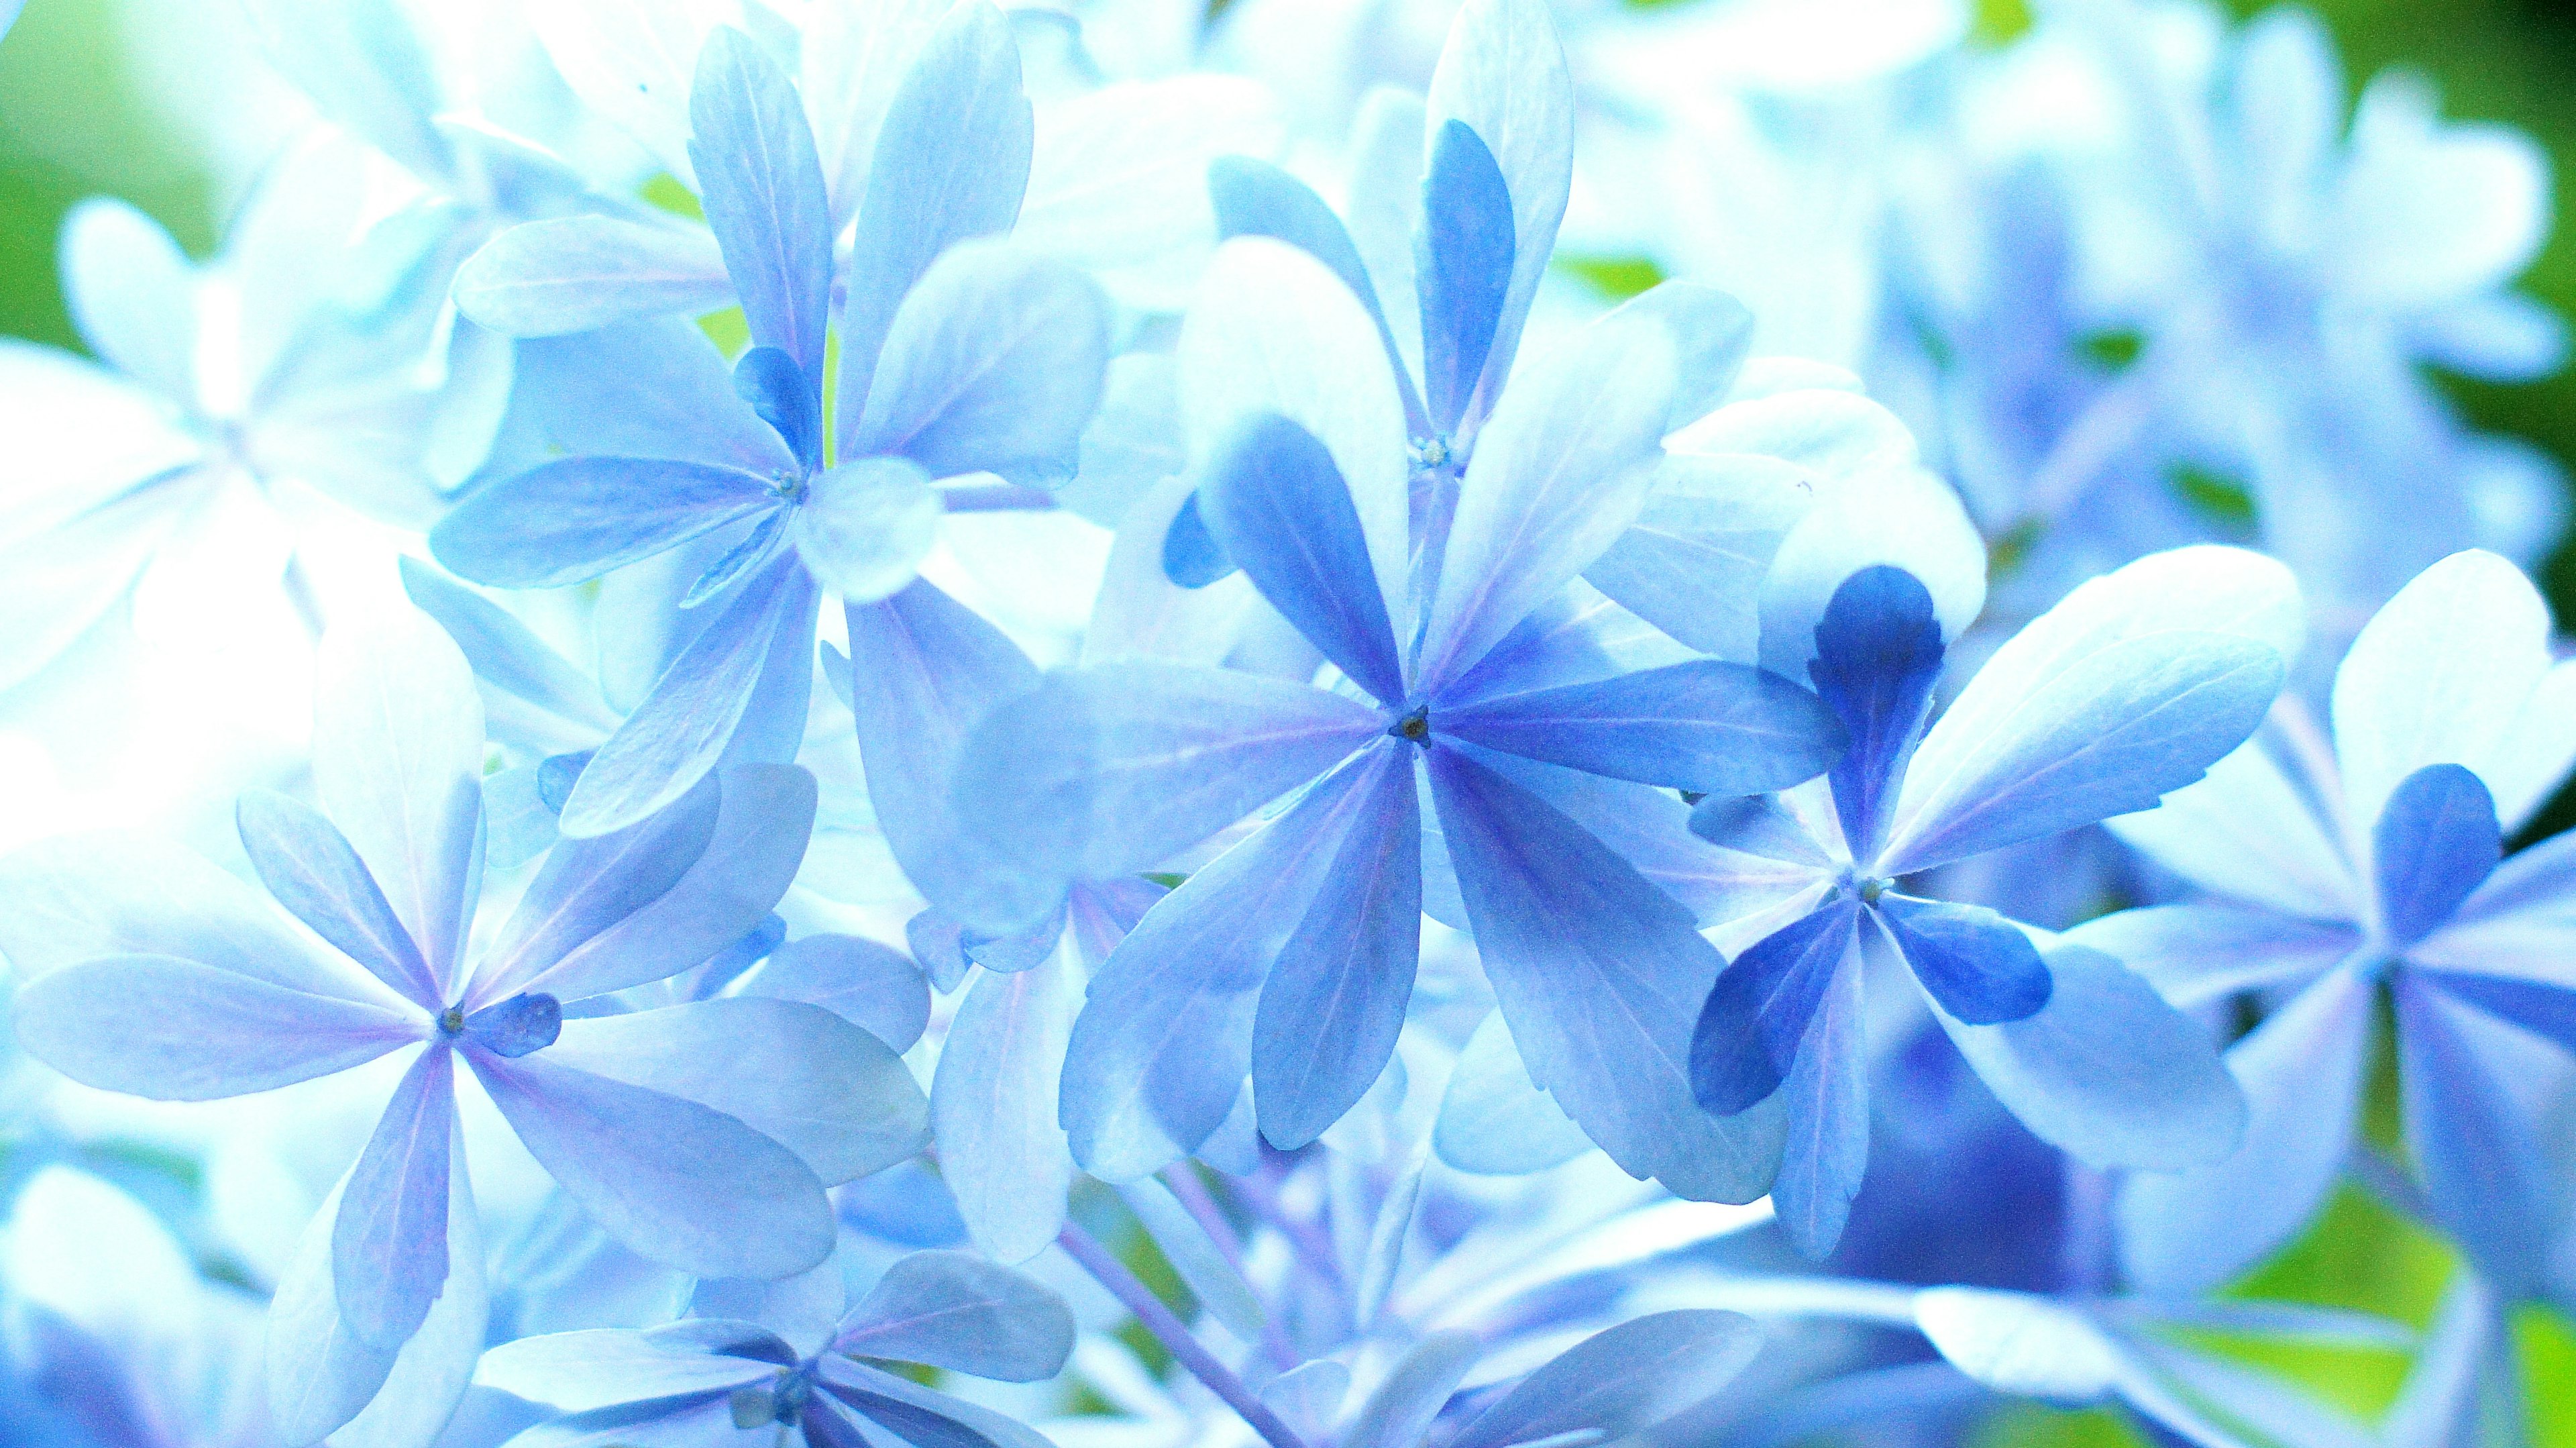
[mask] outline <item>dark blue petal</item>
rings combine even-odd
[[[730,585],[765,562],[781,544],[791,513],[789,509],[778,509],[761,518],[744,538],[704,570],[680,600],[679,606],[684,609],[694,608],[720,594]]]
[[[1718,795],[1748,795],[1780,790],[1815,777],[1844,752],[1844,731],[1815,695],[1780,677],[1749,665],[1703,659],[1586,682],[1485,699],[1458,709],[1433,708],[1433,730],[1523,757],[1621,779]]]
[[[473,1012],[463,1022],[462,1034],[464,1041],[505,1058],[519,1058],[551,1045],[559,1038],[563,1019],[562,1005],[554,996],[541,992],[523,993]]]
[[[1266,412],[1243,417],[1228,437],[1197,499],[1212,535],[1245,570],[1260,593],[1348,676],[1381,703],[1394,706],[1405,698],[1397,647],[1354,500],[1328,449],[1313,434],[1289,418]]]
[[[444,1005],[425,959],[356,850],[329,819],[299,801],[268,791],[246,793],[237,804],[237,827],[243,846],[260,878],[279,903],[379,979],[415,1003],[434,1011]]]
[[[2435,764],[2408,775],[2390,795],[2373,830],[2373,852],[2383,928],[2397,946],[2412,945],[2448,921],[2463,901],[2495,870],[2502,857],[2501,829],[2490,791],[2475,773],[2459,764]]]
[[[802,100],[787,74],[762,46],[738,30],[721,26],[710,34],[699,55],[689,103],[693,133],[687,148],[700,185],[703,210],[724,256],[756,346],[781,350],[812,379],[821,378],[833,266],[833,231],[826,186]]]
[[[1194,492],[1183,501],[1166,532],[1161,555],[1165,576],[1177,586],[1194,589],[1206,587],[1234,573],[1236,565],[1207,527],[1198,494]]]
[[[764,345],[751,348],[736,362],[732,374],[733,390],[767,422],[809,471],[821,467],[822,449],[819,385],[791,355],[777,347]]]
[[[1939,625],[1929,591],[1909,572],[1883,564],[1856,572],[1837,588],[1815,630],[1818,652],[1808,667],[1818,695],[1848,730],[1852,747],[1830,774],[1837,810],[1854,860],[1872,859],[1911,752],[1920,738],[1945,653]]]
[[[1491,151],[1467,123],[1452,119],[1439,130],[1423,184],[1423,219],[1415,242],[1417,281],[1423,328],[1425,384],[1431,421],[1443,435],[1457,427],[1482,377],[1512,281],[1515,255],[1515,226],[1509,189]]]
[[[1209,184],[1220,240],[1243,236],[1265,236],[1284,241],[1308,253],[1335,273],[1364,304],[1376,325],[1398,381],[1411,430],[1418,435],[1428,430],[1422,405],[1384,315],[1382,305],[1364,263],[1340,219],[1310,187],[1276,166],[1244,156],[1219,157],[1210,167]]]
[[[1704,1109],[1723,1115],[1742,1112],[1772,1095],[1785,1080],[1805,1034],[1835,973],[1852,947],[1859,906],[1856,898],[1844,893],[1826,902],[1820,909],[1785,926],[1743,951],[1720,973],[1701,1010],[1691,1045],[1692,1093]]]
[[[540,799],[547,809],[559,815],[595,750],[584,750],[548,756],[538,767],[537,786]]]
[[[1982,907],[1924,900],[1886,892],[1876,902],[1877,913],[1927,991],[1952,1018],[1970,1025],[1990,1025],[2026,1019],[2044,1007],[2052,994],[2053,980],[2043,959],[2026,934],[1999,913]]]

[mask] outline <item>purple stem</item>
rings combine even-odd
[[[1190,1163],[1183,1162],[1165,1170],[1160,1177],[1237,1273],[1243,1273],[1244,1261],[1242,1245],[1233,1227]],[[1275,1315],[1265,1313],[1262,1325],[1263,1346],[1283,1371],[1298,1366],[1299,1359],[1280,1328]]]
[[[1076,1224],[1068,1221],[1057,1239],[1060,1246],[1139,1320],[1178,1360],[1231,1407],[1274,1448],[1307,1448],[1301,1439],[1229,1369],[1210,1352],[1165,1305],[1108,1250]]]

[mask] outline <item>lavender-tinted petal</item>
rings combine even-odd
[[[273,897],[328,941],[398,993],[431,1011],[443,1006],[440,990],[419,950],[355,850],[327,817],[290,797],[270,791],[253,791],[242,796],[236,808],[237,827],[246,853]]]
[[[1329,873],[1354,831],[1366,828],[1387,806],[1377,788],[1383,757],[1361,756],[1326,777],[1281,816],[1201,869],[1148,912],[1095,976],[1070,1039],[1059,1107],[1076,1157],[1095,1175],[1116,1182],[1140,1177],[1195,1151],[1227,1118],[1251,1068],[1257,996],[1273,964],[1334,884]],[[1396,755],[1406,747],[1390,742],[1378,749]]]
[[[1246,673],[1135,661],[1060,671],[994,709],[969,735],[953,786],[958,814],[1020,868],[1061,881],[1104,878],[1150,869],[1323,772],[1384,731],[1380,715],[1361,704],[1306,685]]]
[[[742,982],[742,994],[814,1004],[865,1030],[897,1053],[910,1049],[926,1028],[930,1010],[930,988],[920,968],[901,954],[874,941],[853,935],[822,934],[805,936],[778,947],[758,970]]]
[[[1280,1149],[1301,1148],[1342,1117],[1378,1079],[1395,1048],[1413,988],[1421,926],[1421,855],[1418,806],[1411,749],[1390,741],[1365,759],[1351,814],[1326,868],[1331,883],[1283,942],[1261,991],[1254,1024],[1251,1068],[1263,1136]]]
[[[332,1271],[342,1320],[362,1342],[388,1352],[398,1350],[424,1323],[448,1276],[449,1151],[455,1120],[452,1053],[443,1045],[432,1045],[408,1069],[345,1183],[332,1233]]]
[[[1754,666],[1714,660],[1696,660],[1587,682],[1488,697],[1454,710],[1433,703],[1432,728],[1489,748],[1600,775],[1718,795],[1751,795],[1787,788],[1821,774],[1843,752],[1845,731],[1813,693]]]
[[[704,857],[715,832],[723,790],[717,779],[710,776],[671,806],[627,828],[596,837],[560,839],[485,954],[474,1002],[479,1005],[541,977],[568,955],[662,897]]]
[[[777,506],[778,498],[767,479],[728,464],[626,457],[583,456],[549,462],[483,488],[461,503],[431,530],[431,548],[440,563],[460,575],[489,586],[550,587],[582,582]]]
[[[2410,946],[2442,926],[2496,869],[2502,858],[2502,833],[2491,793],[2475,773],[2460,764],[2431,764],[2412,773],[2396,786],[2372,829],[2373,860],[2382,925],[2396,946]]]
[[[722,254],[712,238],[694,228],[595,215],[529,221],[499,232],[458,271],[454,288],[458,306],[470,319],[506,336],[536,338],[588,333],[622,323],[669,314],[692,315],[724,309],[733,297]]]
[[[754,1356],[727,1354],[704,1342],[663,1332],[593,1329],[522,1338],[488,1350],[476,1371],[476,1382],[570,1414],[661,1398],[725,1390],[775,1376],[779,1365]]]
[[[1069,963],[1059,957],[1012,975],[985,973],[975,980],[947,1030],[931,1092],[931,1108],[942,1173],[975,1245],[1003,1262],[1023,1262],[1049,1247],[1064,1224],[1067,1192],[1076,1170],[1059,1112],[1058,1087],[1082,989]]]
[[[567,836],[591,837],[630,827],[681,798],[725,757],[774,663],[773,650],[793,651],[796,640],[807,637],[817,604],[813,584],[796,559],[785,556],[745,581],[657,680],[651,692],[585,766],[564,809],[561,824]],[[811,678],[810,641],[806,659],[789,661]]]
[[[992,241],[956,246],[933,262],[903,299],[889,326],[865,414],[847,443],[848,454],[899,454],[921,465],[934,478],[989,472],[1013,483],[1052,488],[1069,480],[1076,470],[1082,436],[1100,406],[1110,352],[1108,299],[1085,273],[1065,262]]]
[[[1533,1373],[1459,1431],[1452,1448],[1504,1448],[1588,1430],[1614,1440],[1639,1432],[1712,1395],[1746,1366],[1762,1343],[1762,1332],[1749,1317],[1726,1311],[1678,1310],[1639,1317],[1586,1338]]]
[[[2473,1015],[2406,971],[2393,982],[2397,1014],[2401,1100],[2407,1139],[2417,1156],[2429,1201],[2439,1224],[2459,1241],[2484,1277],[2509,1295],[2520,1295],[2543,1277],[2555,1230],[2557,1191],[2539,1133],[2496,1070],[2502,1065]]]
[[[1343,223],[1312,189],[1279,167],[1245,156],[1226,156],[1210,164],[1208,178],[1220,241],[1240,236],[1267,236],[1292,244],[1322,262],[1357,296],[1375,321],[1416,430],[1427,430],[1427,419],[1364,262]]]
[[[530,1153],[609,1235],[648,1258],[701,1277],[784,1276],[812,1267],[830,1252],[835,1234],[829,1204],[814,1173],[787,1148],[716,1109],[558,1064],[550,1051],[514,1061],[469,1055],[477,1076]]]
[[[981,0],[953,8],[914,59],[883,118],[857,219],[842,321],[838,416],[843,456],[848,456],[871,394],[878,361],[899,306],[937,257],[959,241],[1007,232],[1015,222],[1026,191],[1034,139],[1033,111],[1023,90],[1017,46],[1006,21],[992,5]]]
[[[845,609],[852,659],[852,709],[872,806],[892,853],[910,881],[953,917],[999,925],[1037,918],[1056,902],[1062,882],[1021,877],[983,847],[989,842],[982,832],[965,828],[956,815],[950,782],[968,733],[995,705],[1038,684],[1039,671],[1001,630],[927,580],[917,580],[888,599]]]
[[[877,1171],[916,1152],[924,1142],[928,1104],[896,1053],[878,1038],[816,1005],[746,994],[566,1023],[561,1038],[541,1059],[602,1078],[712,1109],[794,1152],[823,1184],[834,1185]]]
[[[806,389],[818,389],[824,368],[824,339],[832,286],[834,225],[805,105],[787,73],[756,41],[732,27],[719,27],[708,36],[699,53],[689,99],[693,134],[688,147],[703,207],[741,301],[755,346],[780,349],[803,370]]]
[[[305,993],[216,967],[164,956],[118,954],[64,967],[24,985],[13,1004],[18,1040],[30,1054],[86,1085],[161,1100],[206,1100],[254,1093],[350,1069],[422,1038],[424,1024],[386,1005]]]
[[[1274,412],[1253,412],[1239,419],[1195,496],[1201,514],[1226,555],[1249,574],[1256,589],[1312,643],[1375,699],[1390,706],[1403,702],[1404,684],[1394,634],[1374,576],[1366,538],[1356,506],[1328,448],[1301,425]]]
[[[1780,1173],[1771,1190],[1776,1217],[1796,1250],[1811,1260],[1825,1259],[1837,1245],[1866,1171],[1870,1133],[1867,1048],[1861,970],[1856,959],[1849,968],[1834,969],[1780,1090],[1790,1123]]]
[[[1687,912],[1555,807],[1450,749],[1434,747],[1429,761],[1438,811],[1484,964],[1531,1075],[1624,1168],[1695,1199],[1749,1201],[1766,1190],[1777,1163],[1779,1116],[1767,1110],[1727,1120],[1708,1115],[1692,1098],[1688,1065],[1690,1025],[1722,964]]]
[[[1025,1276],[963,1251],[920,1252],[896,1261],[836,1329],[831,1350],[850,1356],[920,1363],[999,1381],[1032,1382],[1051,1377],[1062,1368],[1072,1349],[1075,1327],[1070,1311],[1056,1292]]]
[[[2039,1011],[2050,1000],[2051,978],[2046,963],[2027,935],[2003,916],[1984,907],[1922,900],[1889,892],[1880,897],[1875,911],[1886,923],[1890,935],[1925,988],[1951,1017],[1972,1025],[1989,1025],[2023,1019]]]

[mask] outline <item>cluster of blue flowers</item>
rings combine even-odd
[[[0,747],[120,781],[26,806],[0,864],[0,1443],[101,1448],[1581,1448],[1604,1441],[1982,1443],[2016,1403],[2112,1407],[2156,1440],[2220,1448],[2454,1448],[2526,1432],[2514,1316],[2576,1294],[2576,834],[2513,847],[2576,763],[2576,675],[2523,568],[2560,533],[2562,480],[2532,452],[2465,428],[2424,370],[2530,379],[2561,363],[2563,323],[2509,286],[2543,239],[2547,171],[2518,134],[2448,123],[2416,80],[2373,81],[2354,112],[2319,24],[2287,8],[2235,29],[2197,3],[2051,0],[2010,43],[1977,42],[1945,0],[534,0],[458,33],[428,0],[241,0],[271,86],[311,113],[202,264],[130,206],[87,202],[62,237],[66,295],[94,358],[0,343],[12,451],[0,518]],[[2247,1296],[2240,1285],[2351,1187],[2444,1240],[2459,1260],[2431,1325]],[[2404,1358],[2404,1386],[2375,1422],[2275,1371],[2246,1345]],[[253,694],[311,724],[269,749],[213,742]]]

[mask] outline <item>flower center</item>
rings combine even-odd
[[[1419,745],[1426,745],[1432,731],[1428,722],[1427,705],[1418,705],[1391,725],[1386,732],[1389,736],[1402,738]]]

